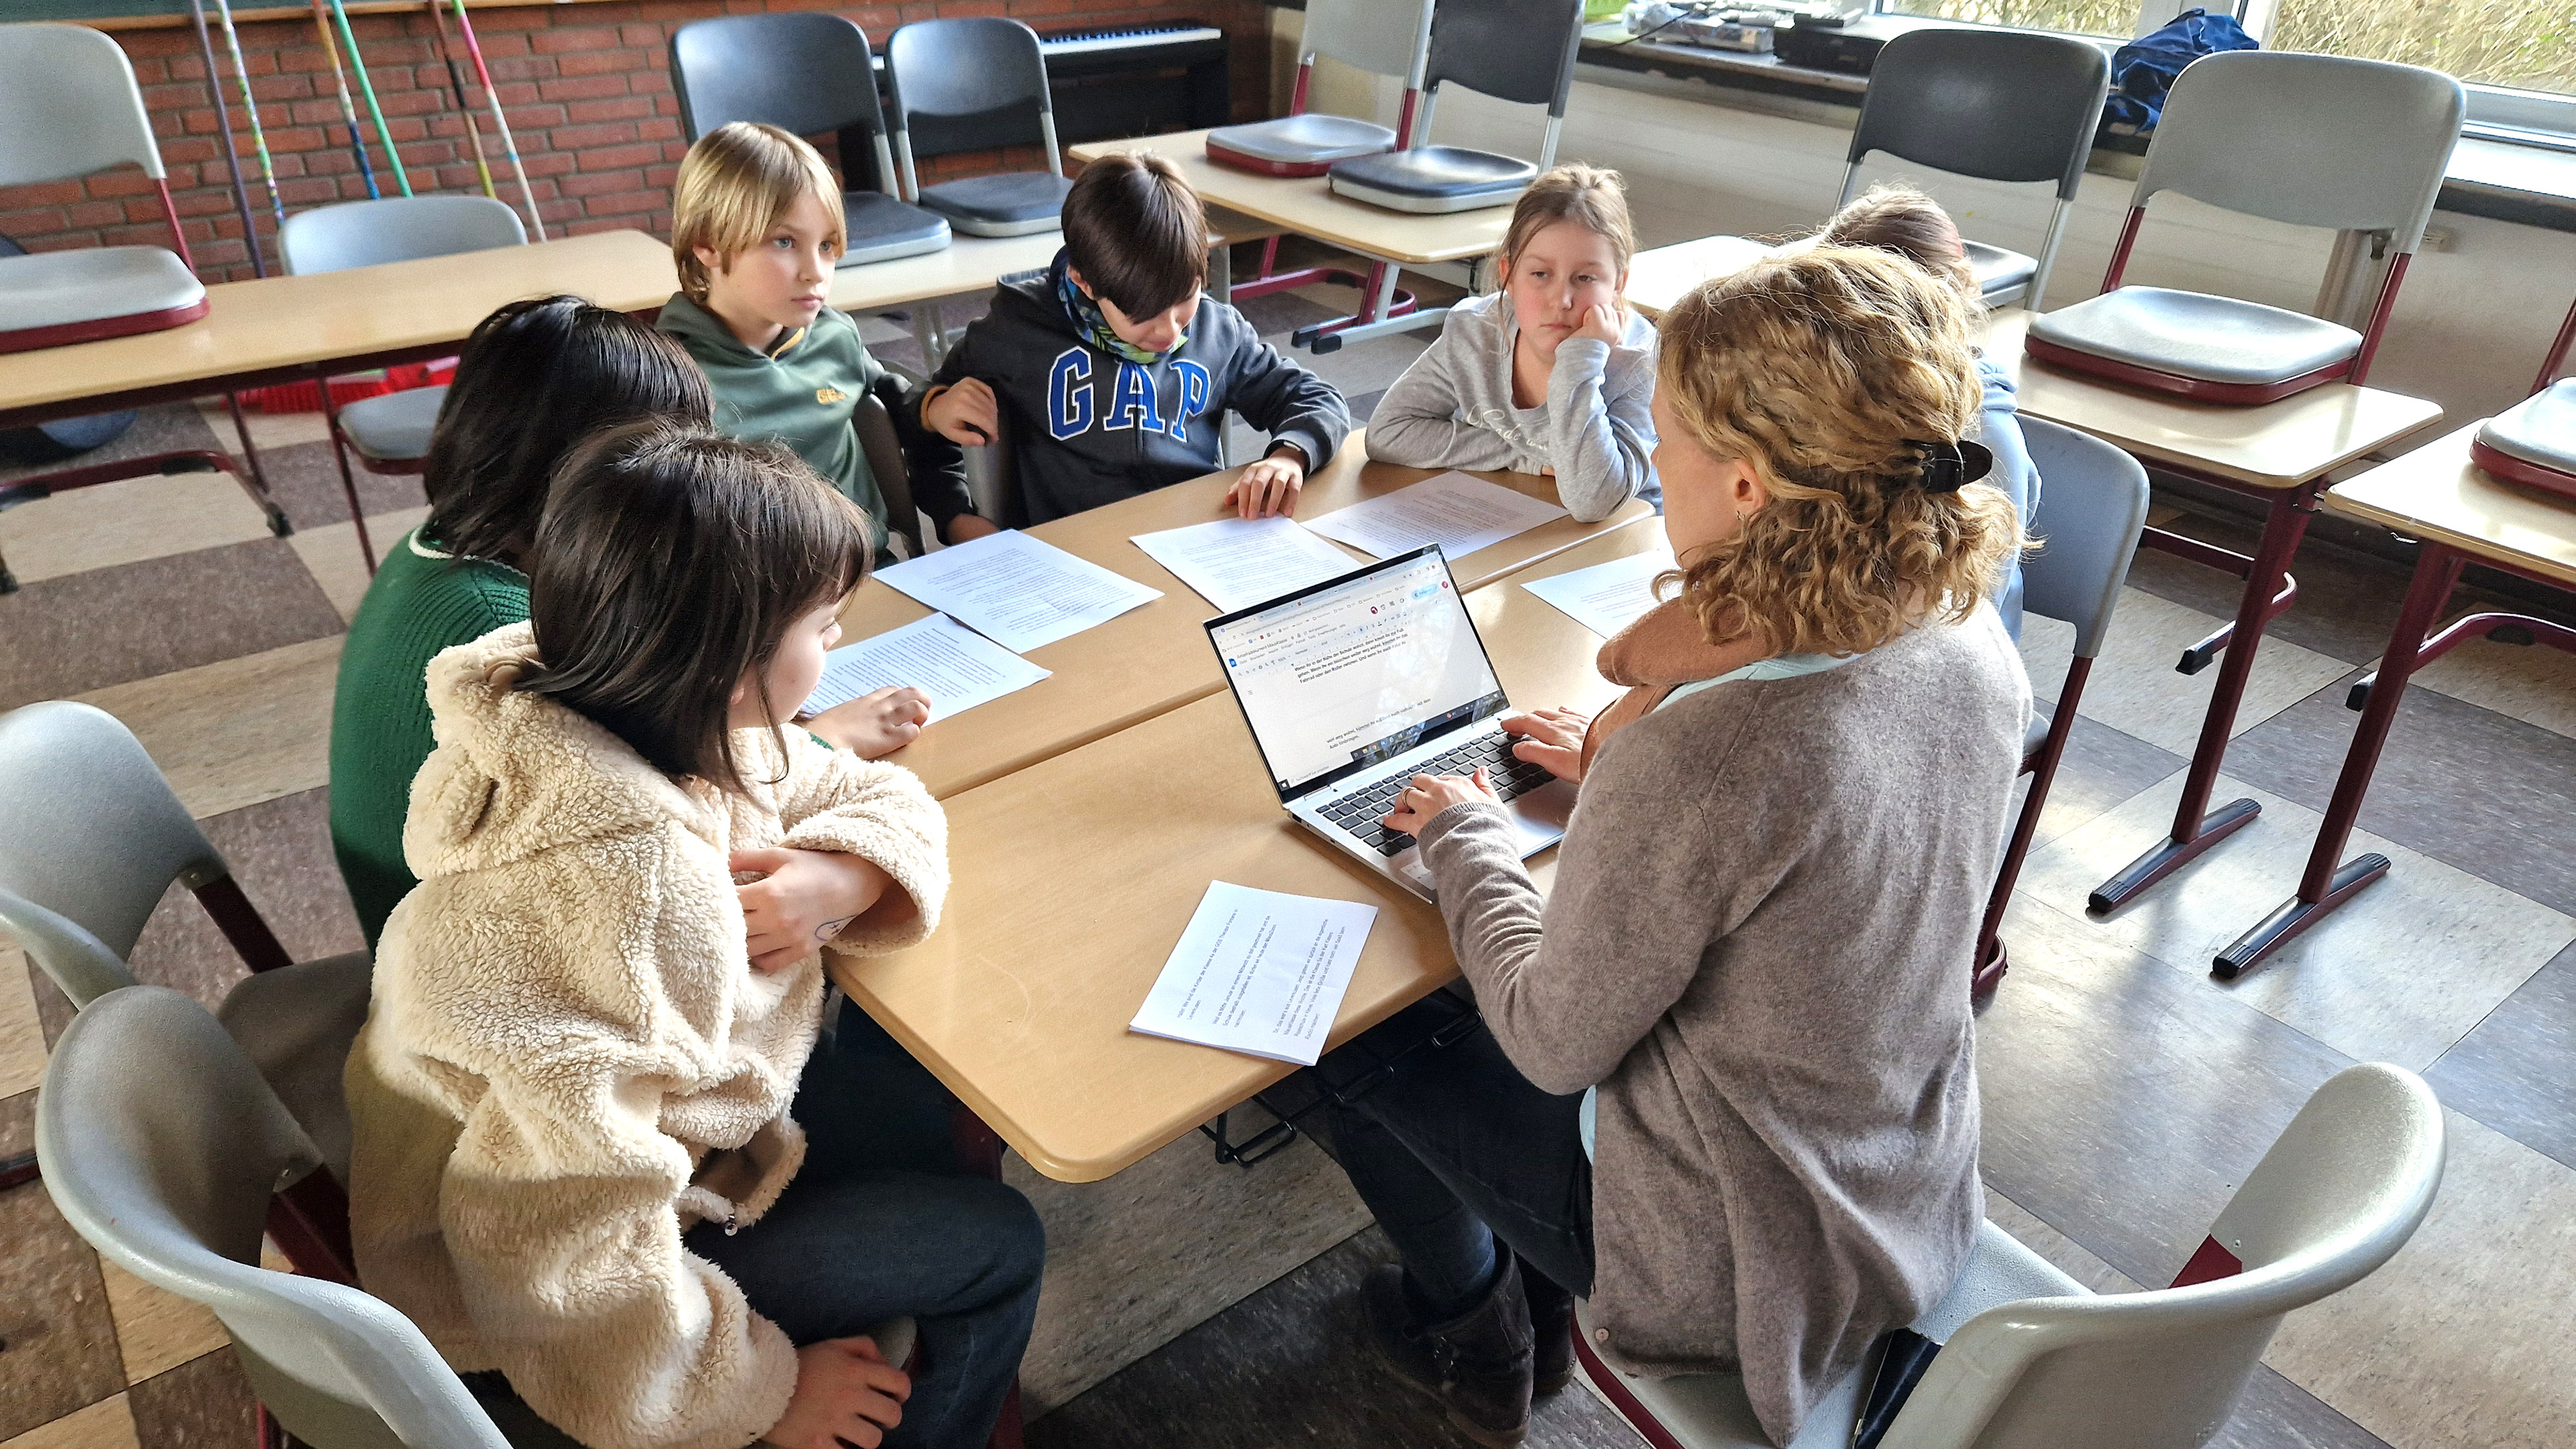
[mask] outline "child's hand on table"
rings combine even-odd
[[[930,696],[917,687],[886,687],[826,710],[804,722],[808,730],[831,745],[849,750],[863,758],[876,759],[902,748],[915,740],[930,716]]]
[[[1570,708],[1539,709],[1505,717],[1499,723],[1507,733],[1522,737],[1512,748],[1516,758],[1539,765],[1563,780],[1579,782],[1582,772],[1582,747],[1590,725],[1590,718]]]
[[[1306,476],[1303,453],[1292,444],[1282,444],[1279,450],[1245,468],[1224,499],[1243,519],[1293,515]]]
[[[886,1363],[875,1342],[865,1336],[822,1341],[798,1350],[799,1374],[786,1412],[762,1435],[763,1442],[784,1449],[840,1449],[844,1443],[870,1449],[882,1443],[885,1430],[899,1423],[912,1385],[903,1370]]]
[[[788,966],[816,952],[851,922],[876,907],[894,883],[883,869],[860,856],[844,853],[768,847],[733,851],[728,864],[731,872],[760,872],[765,878],[736,888],[745,919],[748,953],[753,967],[765,973]]]
[[[1589,338],[1615,347],[1622,341],[1625,330],[1625,316],[1620,304],[1614,303],[1598,303],[1587,310],[1582,321],[1571,335],[1575,338]]]
[[[1500,804],[1486,770],[1480,767],[1472,777],[1416,775],[1405,792],[1397,797],[1393,808],[1383,821],[1388,828],[1408,834],[1417,834],[1443,811],[1453,805],[1478,801]]]
[[[983,446],[993,443],[999,432],[997,398],[990,386],[980,379],[966,378],[933,394],[923,407],[922,419],[926,427],[963,446]]]

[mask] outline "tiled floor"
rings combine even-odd
[[[2263,801],[2256,825],[2117,918],[2087,919],[2082,894],[2163,828],[2211,677],[2175,675],[2172,658],[2233,608],[2232,581],[2158,555],[2142,555],[2081,712],[2008,928],[2014,970],[1979,1025],[1990,1216],[2101,1292],[2169,1281],[2226,1197],[2311,1089],[2348,1061],[2387,1058],[2425,1071],[2451,1111],[2452,1151],[2441,1202],[2413,1244],[2373,1280],[2289,1320],[2220,1443],[2239,1449],[2415,1449],[2576,1444],[2576,966],[2576,662],[2542,649],[2482,643],[2417,676],[2354,845],[2395,859],[2390,879],[2239,983],[2213,981],[2208,955],[2290,892],[2353,725],[2342,691],[2374,658],[2403,590],[2402,570],[2312,544],[2298,562],[2304,597],[2264,644],[2221,794]],[[276,540],[230,479],[198,475],[115,484],[0,514],[0,547],[26,587],[0,600],[0,706],[77,696],[118,714],[140,734],[293,952],[311,957],[358,944],[325,838],[328,699],[342,631],[366,578],[327,448],[310,418],[262,419],[258,436],[296,534]],[[1350,1289],[1386,1247],[1329,1160],[1306,1142],[1248,1172],[1217,1165],[1194,1136],[1101,1185],[1071,1188],[1013,1169],[1048,1221],[1053,1255],[1039,1330],[1023,1377],[1041,1446],[1450,1446],[1461,1442],[1355,1347]],[[39,1185],[0,1198],[0,1449],[239,1444],[249,1432],[250,1398],[216,1323],[99,1261],[55,1216]],[[69,1009],[0,942],[0,1155],[26,1146],[44,1051]],[[214,1001],[240,970],[192,902],[172,899],[136,948],[137,973]],[[1361,418],[1426,341],[1409,333],[1309,361],[1346,391]],[[1534,1444],[1609,1449],[1635,1440],[1579,1389],[1541,1407]],[[221,414],[151,411],[119,450],[209,445]],[[416,482],[369,478],[361,492],[379,548],[420,518]],[[1273,341],[1348,297],[1321,290],[1246,303]],[[2039,695],[2055,696],[2069,634],[2035,619],[2024,647]],[[918,362],[899,324],[868,318],[865,330],[889,361]],[[2182,514],[2173,526],[2218,539],[2242,538],[2237,522]]]

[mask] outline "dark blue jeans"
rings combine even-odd
[[[1431,1322],[1463,1314],[1487,1296],[1503,1267],[1496,1240],[1560,1286],[1587,1294],[1593,1274],[1590,1165],[1580,1144],[1579,1095],[1555,1096],[1537,1089],[1514,1067],[1481,1020],[1461,1020],[1473,1010],[1442,992],[1399,1014],[1325,1058],[1313,1071],[1326,1093],[1330,1130],[1339,1160],[1397,1250]]]
[[[1045,1253],[1043,1226],[1023,1195],[1001,1183],[959,1172],[950,1143],[953,1097],[862,1011],[848,1005],[802,1075],[793,1111],[810,1138],[805,1163],[767,1215],[731,1237],[705,1223],[684,1235],[686,1247],[733,1277],[753,1309],[777,1324],[797,1346],[859,1334],[892,1318],[916,1319],[920,1343],[904,1419],[884,1440],[889,1449],[976,1449],[988,1440],[1031,1333]],[[571,1443],[524,1431],[543,1424],[520,1403],[495,1401],[496,1375],[472,1375],[468,1382],[518,1449]]]

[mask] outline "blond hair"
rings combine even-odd
[[[1982,295],[1954,220],[1929,195],[1908,186],[1876,185],[1830,217],[1818,237],[1820,245],[1876,248],[1901,255],[1954,288],[1973,312],[1983,309]]]
[[[846,246],[839,185],[820,154],[802,138],[768,123],[732,122],[705,134],[690,148],[680,166],[674,187],[673,254],[683,293],[703,305],[710,285],[708,269],[695,253],[702,247],[717,253],[723,270],[742,252],[757,244],[802,195],[817,196],[831,220],[835,251]]]
[[[1635,250],[1635,239],[1622,177],[1618,171],[1572,162],[1554,168],[1538,177],[1518,199],[1499,256],[1507,263],[1518,257],[1539,231],[1559,221],[1573,221],[1610,242],[1618,270],[1624,273]]]
[[[1978,414],[1981,397],[1961,299],[1914,265],[1877,250],[1821,247],[1767,260],[1698,287],[1661,318],[1658,389],[1677,425],[1714,458],[1744,460],[1768,490],[1769,500],[1731,537],[1705,550],[1684,573],[1682,591],[1712,641],[1757,630],[1780,652],[1849,655],[1884,644],[1913,628],[1927,607],[1950,623],[1965,619],[1992,591],[2003,559],[2021,543],[2019,524],[2007,496],[1984,483],[1940,493],[1923,487],[1923,445],[1962,440]]]

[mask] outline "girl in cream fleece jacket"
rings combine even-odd
[[[428,671],[437,747],[415,783],[403,847],[420,884],[391,916],[378,957],[373,1008],[346,1071],[355,1139],[351,1224],[365,1286],[409,1315],[506,1425],[600,1449],[735,1449],[761,1438],[794,1449],[880,1443],[981,1444],[1025,1346],[1044,1249],[1032,1212],[1009,1187],[856,1151],[814,1161],[796,1116],[883,1112],[882,1100],[808,1100],[826,989],[821,951],[873,955],[917,942],[935,926],[947,881],[944,816],[913,776],[774,726],[811,690],[838,601],[865,570],[864,518],[782,450],[646,423],[586,443],[556,475],[531,588],[532,620],[441,653]],[[927,1370],[916,1384],[860,1337],[872,1323],[917,1317]]]

